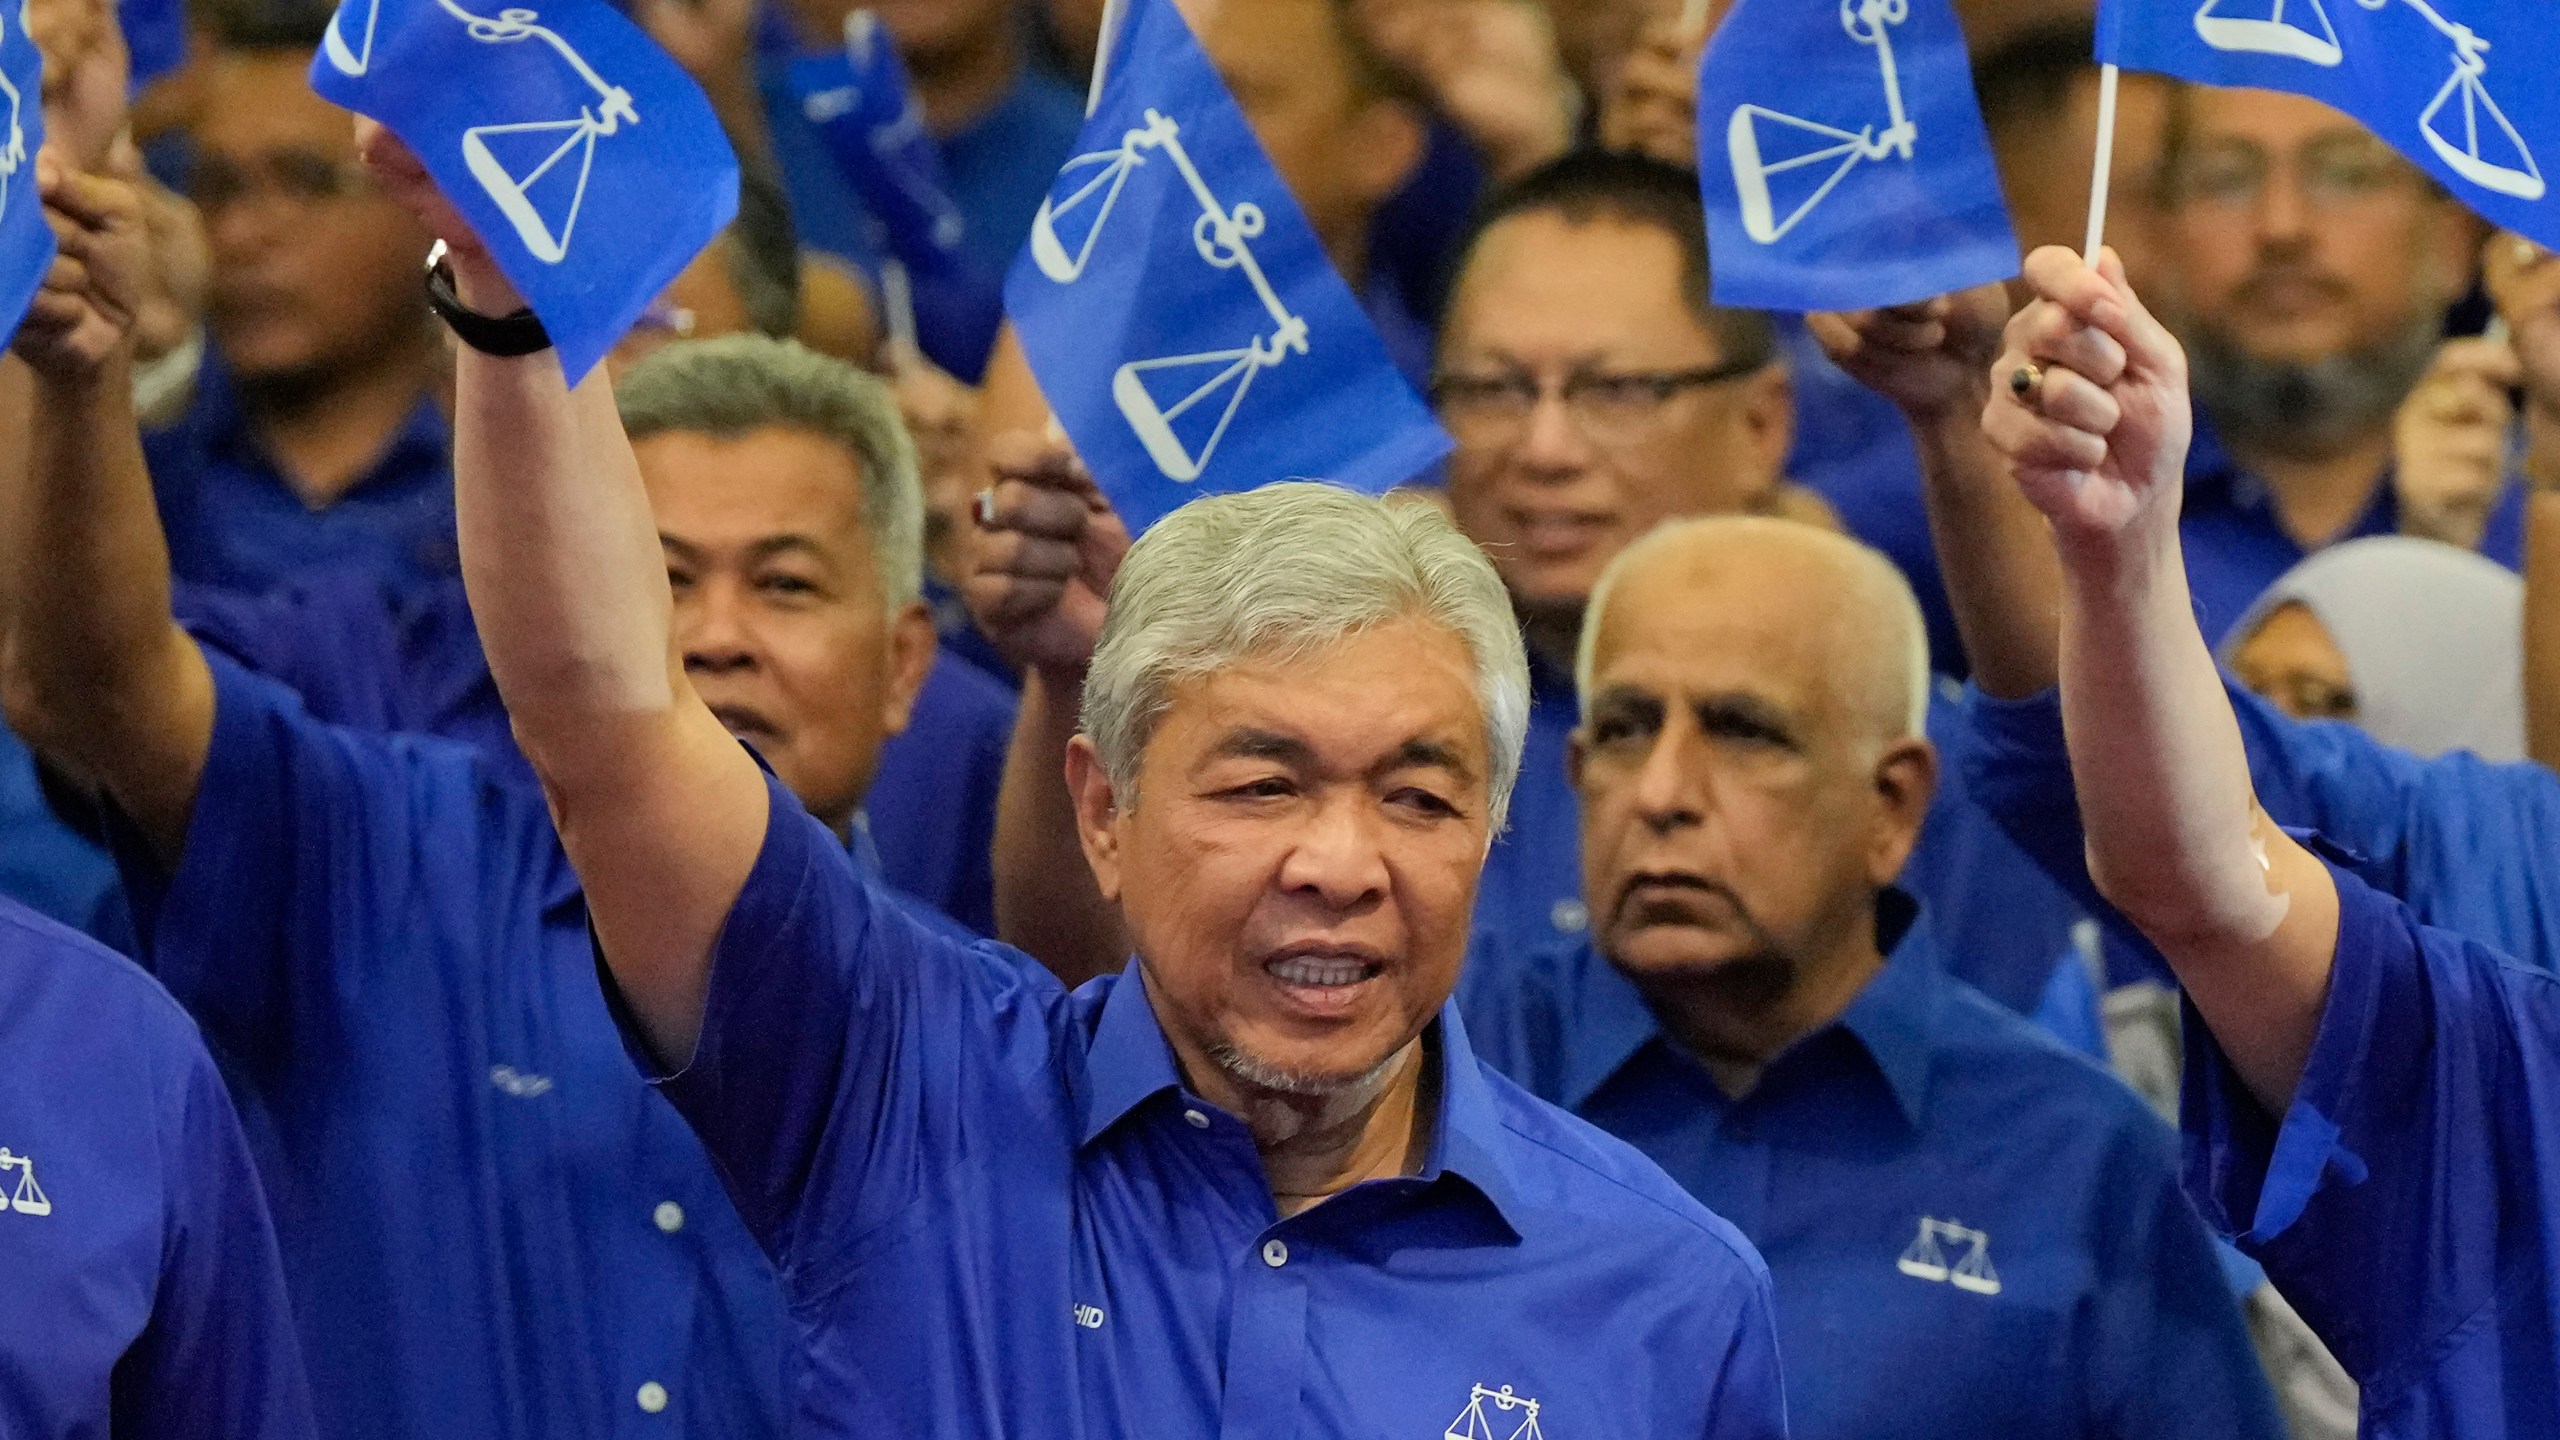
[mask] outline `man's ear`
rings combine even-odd
[[[1783,480],[1786,463],[1793,445],[1796,420],[1791,371],[1783,360],[1776,360],[1742,381],[1741,422],[1756,468],[1772,485]]]
[[[929,610],[919,601],[904,606],[892,620],[888,638],[888,681],[882,699],[883,735],[894,736],[905,732],[916,700],[929,677],[938,655],[938,635]]]
[[[1917,736],[1892,741],[1882,750],[1873,773],[1880,807],[1869,854],[1869,881],[1879,887],[1895,882],[1913,851],[1934,797],[1939,763],[1933,744]]]
[[[1068,744],[1065,761],[1065,780],[1074,809],[1079,841],[1104,901],[1117,904],[1121,896],[1118,824],[1122,817],[1121,801],[1090,737],[1078,733]]]

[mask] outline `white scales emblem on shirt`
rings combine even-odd
[[[52,1203],[38,1184],[31,1155],[17,1154],[5,1146],[0,1146],[0,1185],[7,1185],[10,1172],[17,1172],[16,1184],[0,1196],[0,1212],[12,1212],[33,1217],[49,1216],[53,1209]]]
[[[1976,1295],[1991,1296],[2001,1293],[2002,1283],[1988,1256],[1989,1236],[1981,1230],[1969,1228],[1955,1221],[1924,1217],[1919,1221],[1916,1239],[1897,1261],[1896,1268],[1904,1274],[1922,1280],[1949,1284]],[[1960,1247],[1963,1253],[1950,1264],[1941,1241],[1948,1247]]]
[[[1467,1407],[1445,1428],[1443,1440],[1544,1440],[1539,1423],[1540,1403],[1536,1398],[1518,1395],[1510,1384],[1495,1389],[1479,1384],[1472,1387]],[[1525,1416],[1514,1425],[1508,1412],[1525,1411]],[[1490,1403],[1499,1422],[1485,1411]]]

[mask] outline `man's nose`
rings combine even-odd
[[[2272,167],[2260,189],[2255,222],[2261,247],[2288,246],[2308,241],[2312,236],[2310,199],[2295,167],[2278,165]]]
[[[721,673],[753,666],[756,652],[741,587],[731,582],[702,582],[676,604],[675,633],[686,670]]]
[[[1666,726],[1655,740],[1635,778],[1634,813],[1658,834],[1703,822],[1710,798],[1703,766],[1676,727]]]
[[[1593,463],[1590,443],[1564,394],[1554,391],[1542,391],[1524,418],[1514,457],[1522,469],[1539,478],[1564,479],[1580,474]]]
[[[1365,796],[1320,800],[1284,863],[1280,881],[1289,891],[1313,894],[1335,911],[1351,910],[1382,895],[1389,885],[1389,872],[1378,820]]]

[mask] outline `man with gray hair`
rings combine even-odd
[[[268,1194],[323,1434],[384,1437],[602,1437],[664,1427],[682,1434],[779,1437],[787,1428],[788,1312],[771,1272],[682,1118],[635,1077],[596,986],[584,906],[541,795],[476,746],[323,725],[294,696],[178,628],[130,406],[131,336],[117,302],[140,260],[129,185],[72,174],[47,193],[68,254],[18,345],[39,378],[31,473],[0,489],[0,583],[11,595],[7,717],[37,752],[116,811],[145,961],[199,1022],[236,1095]],[[918,600],[922,500],[909,447],[884,384],[780,341],[747,336],[667,347],[624,377],[636,455],[605,416],[642,508],[631,560],[656,568],[657,669],[685,675],[733,729],[753,737],[830,838],[851,827],[884,737],[900,729],[933,652],[933,627]]]
[[[668,601],[648,501],[603,383],[566,387],[555,357],[462,354],[457,393],[465,575],[517,733],[547,788],[631,1043],[711,1149],[741,1211],[784,1275],[806,1350],[800,1421],[818,1433],[1393,1436],[1516,1432],[1749,1437],[1783,1435],[1765,1272],[1747,1245],[1630,1150],[1485,1071],[1449,1008],[1481,861],[1516,777],[1526,675],[1500,582],[1441,517],[1303,483],[1188,506],[1130,550],[1085,695],[1089,729],[1068,760],[1085,856],[1135,938],[1130,968],[1072,992],[1001,946],[959,944],[900,913],[756,763],[667,656]],[[462,303],[484,313],[512,311],[516,296],[411,156],[366,126],[375,172],[451,242]]]
[[[1761,1247],[1775,1282],[1792,1433],[1802,1440],[2142,1437],[2272,1440],[2284,1432],[2207,1232],[2179,1192],[2173,1135],[2132,1092],[1951,974],[1922,908],[1893,885],[1929,807],[1938,762],[1924,731],[1930,681],[1920,612],[1907,584],[1884,555],[1832,532],[1785,520],[1720,516],[1666,524],[1624,549],[1599,576],[1583,623],[1576,671],[1582,716],[1568,753],[1580,805],[1589,938],[1540,952],[1505,948],[1501,932],[1480,932],[1459,1000],[1480,1054],[1535,1092],[1635,1144]]]

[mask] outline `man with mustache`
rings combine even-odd
[[[1919,607],[1888,559],[1848,539],[1789,521],[1726,517],[1672,522],[1623,550],[1597,583],[1579,648],[1580,725],[1571,741],[1592,932],[1581,944],[1527,954],[1480,935],[1460,997],[1472,1036],[1514,1079],[1641,1148],[1761,1247],[1776,1285],[1792,1433],[1810,1440],[1968,1440],[1972,1437],[2277,1437],[2284,1430],[2207,1232],[2178,1190],[2173,1137],[2134,1094],[1948,974],[1925,915],[1893,884],[1928,807],[1938,762],[1921,729],[1928,677]]]
[[[2193,357],[2198,440],[2188,459],[2182,525],[2196,601],[2208,642],[2217,642],[2262,590],[2312,550],[2357,536],[2408,531],[2479,549],[2512,567],[2521,559],[2521,488],[2511,484],[2450,515],[2407,503],[2394,489],[2394,416],[2436,358],[2446,309],[2469,288],[2480,228],[2441,188],[2353,120],[2313,100],[2272,92],[2185,86],[2170,99],[2154,257],[2163,316]]]

